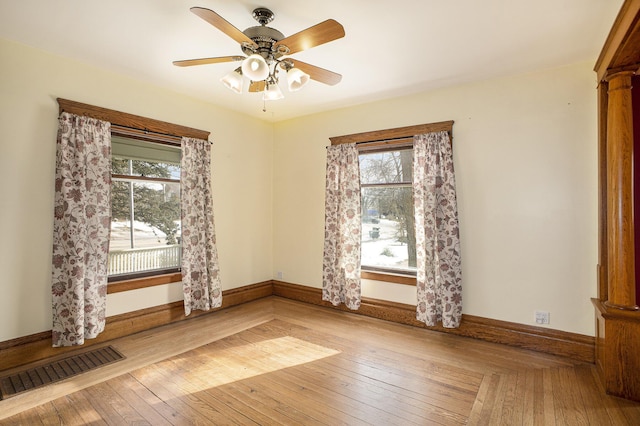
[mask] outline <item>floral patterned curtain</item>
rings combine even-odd
[[[182,274],[185,315],[189,315],[192,310],[208,310],[222,305],[222,293],[220,280],[213,211],[211,185],[211,147],[208,141],[184,137],[182,141],[181,182],[182,250]]]
[[[417,319],[430,327],[441,321],[444,328],[455,328],[459,326],[462,314],[462,281],[458,218],[452,150],[448,133],[444,131],[414,136],[414,169],[413,173],[414,185],[413,192],[414,196],[417,258]]]
[[[348,308],[356,310],[360,307],[361,299],[360,266],[361,220],[361,204],[359,162],[358,151],[355,144],[330,145],[327,149],[325,212],[325,234],[323,264],[323,285],[322,300],[331,302],[335,306],[344,303]]]
[[[78,345],[84,344],[84,338],[94,338],[104,330],[105,322],[108,254],[110,229],[111,142],[110,123],[86,117],[63,113],[59,117],[57,144],[54,208],[52,271],[52,298],[53,318],[52,343],[54,347]]]

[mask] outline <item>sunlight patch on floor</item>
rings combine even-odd
[[[234,345],[231,340],[226,348],[213,349],[208,345],[158,363],[157,367],[166,371],[172,382],[187,392],[193,393],[254,377],[260,375],[316,361],[341,353],[340,351],[307,342],[291,336],[277,338],[238,345]],[[141,369],[140,373],[145,376],[145,369]]]

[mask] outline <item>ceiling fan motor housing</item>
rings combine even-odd
[[[266,24],[272,22],[275,16],[273,12],[266,8],[257,8],[253,10],[252,16],[261,26],[254,26],[246,29],[242,32],[256,44],[258,48],[244,44],[241,46],[242,50],[246,55],[250,55],[256,53],[260,54],[263,58],[269,62],[279,57],[288,53],[288,49],[278,49],[276,52],[272,51],[273,44],[285,38],[284,34],[273,28],[265,26]]]
[[[256,26],[245,29],[243,33],[258,45],[257,53],[253,51],[251,46],[242,45],[242,51],[247,55],[258,53],[266,59],[272,55],[272,46],[278,41],[286,37],[281,32],[273,28],[265,26]]]

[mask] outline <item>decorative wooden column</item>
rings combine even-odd
[[[635,247],[633,197],[633,122],[631,84],[631,79],[634,73],[630,71],[623,71],[608,75],[607,136],[607,232],[608,299],[603,303],[610,308],[628,310],[637,310],[635,290]]]
[[[640,228],[640,212],[636,209],[634,218],[634,206],[640,202],[640,188],[634,188],[634,172],[640,164],[640,152],[634,145],[634,132],[640,132],[640,126],[634,126],[634,117],[640,113],[634,110],[632,100],[636,101],[637,106],[639,91],[632,91],[632,82],[638,81],[634,74],[640,74],[640,0],[624,0],[622,5],[595,65],[598,84],[598,98],[599,216],[598,297],[591,300],[595,308],[596,330],[596,346],[595,357],[597,370],[607,393],[640,402],[640,312],[636,295],[636,260],[634,254],[637,242],[640,251],[640,232],[636,241],[634,221],[637,217]]]
[[[634,186],[633,182],[634,152],[632,93],[632,81],[633,71],[626,70],[607,73],[605,81],[601,83],[600,95],[607,97],[599,102],[601,118],[600,127],[606,127],[606,134],[601,133],[601,161],[605,163],[605,170],[600,175],[600,183],[606,195],[606,206],[600,219],[600,226],[607,230],[600,235],[606,237],[606,244],[599,246],[607,252],[602,254],[600,260],[607,263],[600,266],[607,284],[600,287],[599,298],[593,300],[596,310],[596,365],[607,393],[640,402],[640,312],[636,303],[635,245],[634,222]],[[603,84],[609,88],[605,93]]]

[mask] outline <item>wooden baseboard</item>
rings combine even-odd
[[[94,339],[86,340],[84,345],[58,348],[51,347],[51,331],[43,332],[3,342],[0,342],[0,371],[11,369],[18,366],[84,349],[90,346],[102,344],[110,340],[175,322],[194,318],[254,300],[273,295],[272,281],[263,282],[234,289],[223,291],[223,307],[207,311],[193,311],[189,317],[185,317],[183,302],[180,301],[123,314],[107,318],[104,332]]]
[[[83,346],[51,348],[51,331],[43,332],[6,341],[0,343],[0,371],[8,370],[18,366],[80,350],[93,345],[101,344],[114,339],[175,322],[193,318],[261,298],[274,295],[298,301],[327,307],[403,324],[426,328],[424,324],[415,319],[415,306],[369,298],[363,298],[359,311],[352,311],[342,305],[337,307],[321,300],[321,289],[278,281],[268,281],[229,290],[223,292],[223,307],[206,312],[194,310],[189,317],[185,317],[183,305],[181,301],[123,314],[107,318],[107,324],[104,331],[95,339],[87,340]],[[570,358],[590,363],[594,363],[595,338],[578,334],[467,315],[463,315],[461,326],[457,329],[446,329],[440,326],[427,328],[443,332],[532,350]]]
[[[594,363],[595,345],[595,338],[590,336],[533,326],[485,318],[469,315],[463,315],[460,327],[456,329],[448,329],[441,326],[427,327],[423,323],[416,320],[415,311],[416,306],[368,298],[363,298],[360,309],[356,311],[352,311],[342,305],[335,307],[329,303],[322,300],[322,293],[321,289],[292,284],[279,281],[273,281],[273,295],[304,302],[390,321],[439,331],[443,332],[536,351],[565,357],[590,363]]]

